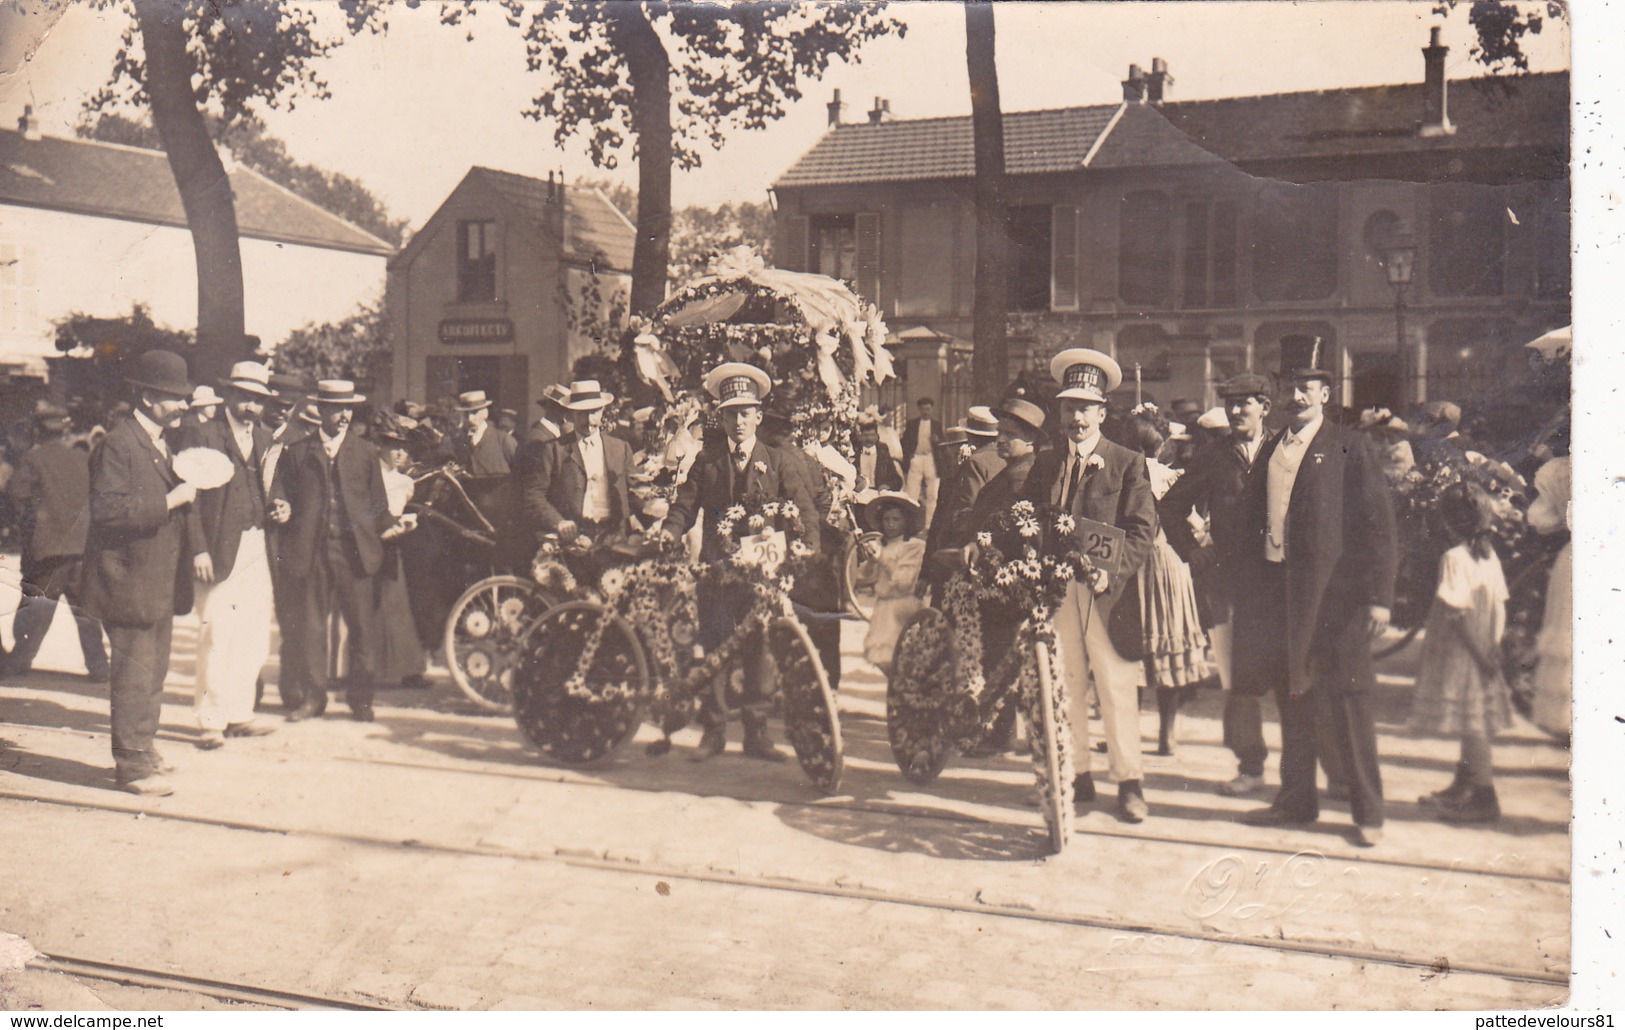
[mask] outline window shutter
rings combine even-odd
[[[861,212],[855,215],[856,235],[856,291],[865,299],[876,305],[880,306],[879,278],[880,270],[880,243],[881,217],[879,213]]]
[[[1051,309],[1058,311],[1074,311],[1079,309],[1078,267],[1078,208],[1074,205],[1054,205],[1051,214]]]
[[[790,271],[810,271],[810,256],[809,252],[810,238],[809,217],[804,215],[787,215],[781,221],[781,237],[777,260],[778,266]]]

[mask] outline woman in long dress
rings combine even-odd
[[[374,579],[375,639],[376,649],[371,663],[379,686],[425,687],[426,652],[416,627],[410,603],[401,555],[401,536],[411,529],[393,530],[385,533],[383,564]],[[373,438],[379,447],[387,503],[399,529],[407,504],[412,497],[414,482],[405,470],[412,464],[407,441],[415,422],[404,416],[384,415],[374,427]],[[413,519],[408,516],[404,525],[411,526]]]
[[[1532,720],[1548,733],[1567,743],[1571,733],[1573,608],[1572,603],[1572,543],[1565,543],[1555,557],[1548,582],[1543,621],[1536,643],[1537,661],[1533,676]],[[1571,458],[1567,456],[1551,459],[1536,472],[1534,485],[1537,495],[1527,513],[1528,522],[1540,533],[1548,535],[1571,530]]]

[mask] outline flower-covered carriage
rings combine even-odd
[[[780,498],[760,498],[724,513],[714,531],[726,542],[726,559],[695,563],[675,544],[604,577],[601,594],[551,608],[531,629],[529,655],[515,680],[515,715],[526,738],[550,757],[567,762],[588,762],[612,752],[632,737],[648,707],[667,735],[691,721],[707,697],[716,699],[712,712],[761,714],[770,705],[781,709],[790,741],[811,782],[828,793],[836,790],[842,767],[840,730],[830,680],[789,598],[795,579],[820,559],[805,540],[828,535],[807,533],[805,520],[824,519],[826,530],[844,518],[843,512],[804,511]],[[670,428],[654,449],[666,453],[668,464],[685,469],[700,435],[685,425],[703,393],[705,375],[722,362],[748,362],[772,383],[767,405],[789,428],[789,447],[848,449],[862,382],[890,377],[890,358],[881,345],[886,331],[874,309],[833,278],[771,269],[743,249],[721,257],[710,272],[668,299],[650,322],[629,331],[622,365],[635,373],[655,409],[654,422]],[[701,647],[701,596],[721,589],[746,600],[721,646]],[[767,697],[745,697],[742,680],[757,657],[769,668],[750,677],[768,685]]]
[[[1043,814],[1053,850],[1062,851],[1071,835],[1073,765],[1065,679],[1061,676],[1053,621],[1072,581],[1086,578],[1095,565],[1077,543],[1075,519],[1046,506],[1020,500],[977,538],[972,560],[942,587],[935,606],[922,609],[908,624],[897,642],[887,694],[888,737],[899,769],[912,783],[929,783],[943,770],[955,751],[969,751],[981,745],[1009,705],[1019,705],[1030,725],[1030,746]]]

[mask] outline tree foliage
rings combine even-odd
[[[236,159],[298,195],[399,248],[411,223],[391,218],[385,205],[357,179],[294,160],[281,139],[271,135],[264,124],[251,113],[231,122],[213,111],[204,115],[212,139],[229,150]],[[162,141],[151,124],[110,110],[93,118],[86,115],[75,128],[81,138],[162,150]]]
[[[1528,72],[1528,58],[1522,46],[1526,36],[1540,34],[1547,20],[1566,20],[1568,15],[1567,4],[1558,0],[1469,0],[1468,21],[1474,30],[1476,41],[1470,51],[1470,57],[1497,73],[1510,70]],[[1461,4],[1461,0],[1445,0],[1434,5],[1433,13],[1446,17]]]
[[[80,398],[96,411],[104,411],[121,395],[125,365],[152,349],[164,349],[185,355],[193,348],[191,333],[157,326],[145,305],[136,303],[129,314],[108,318],[74,312],[54,321],[56,349],[65,355],[51,360],[53,381],[68,395]]]
[[[380,300],[359,306],[356,312],[337,322],[309,325],[293,331],[274,351],[271,361],[276,371],[304,375],[314,380],[331,379],[347,379],[364,384],[382,383],[389,366],[390,344]]]

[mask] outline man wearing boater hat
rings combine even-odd
[[[121,788],[144,796],[166,796],[174,791],[164,774],[169,771],[155,747],[164,681],[169,667],[173,616],[192,609],[192,554],[188,546],[188,524],[196,489],[176,476],[164,432],[180,424],[192,391],[183,357],[168,351],[154,349],[139,356],[125,380],[140,391],[134,411],[111,428],[91,457],[89,513],[82,586],[86,611],[104,622],[112,648],[110,691],[112,747],[116,778]]]
[[[195,505],[200,536],[193,544],[199,629],[194,710],[202,734],[197,745],[207,751],[221,746],[227,737],[260,736],[272,729],[254,721],[256,682],[270,651],[270,626],[274,612],[273,589],[265,532],[270,503],[259,472],[272,435],[259,421],[265,400],[273,396],[266,367],[253,361],[235,363],[222,384],[224,413],[182,432],[181,446],[207,448],[225,455],[233,469],[230,480],[218,488],[200,491]]]
[[[1281,787],[1270,806],[1247,814],[1243,821],[1263,827],[1308,823],[1318,820],[1317,736],[1335,751],[1327,767],[1342,769],[1349,791],[1357,845],[1374,846],[1381,838],[1384,815],[1372,706],[1375,678],[1369,643],[1388,626],[1396,571],[1395,521],[1380,462],[1364,434],[1348,431],[1325,416],[1332,378],[1313,354],[1307,366],[1292,369],[1284,398],[1291,424],[1263,445],[1256,460],[1264,474],[1250,476],[1242,504],[1249,539],[1243,552],[1254,587],[1235,613],[1235,671],[1238,688],[1275,691],[1282,731]]]
[[[1063,670],[1069,687],[1072,728],[1079,763],[1091,762],[1086,688],[1091,674],[1096,683],[1111,776],[1118,784],[1118,812],[1124,820],[1140,822],[1150,813],[1143,795],[1137,664],[1123,659],[1112,644],[1107,630],[1111,610],[1144,560],[1156,531],[1155,505],[1143,456],[1104,439],[1100,429],[1106,415],[1106,395],[1121,383],[1121,371],[1115,359],[1094,349],[1076,348],[1063,351],[1051,360],[1051,373],[1061,388],[1057,396],[1060,442],[1037,459],[1026,484],[1027,499],[1053,505],[1073,516],[1115,526],[1126,534],[1116,578],[1097,568],[1087,582],[1073,582],[1055,620]],[[1096,792],[1090,770],[1077,774],[1074,785],[1076,799],[1081,805],[1092,801]]]
[[[458,394],[456,407],[461,419],[461,428],[454,449],[456,459],[471,475],[508,475],[517,444],[511,435],[490,423],[492,402],[482,389]]]
[[[726,441],[722,446],[709,445],[700,453],[672,503],[662,530],[679,538],[703,516],[701,561],[720,562],[729,556],[718,530],[718,521],[731,506],[791,500],[797,507],[809,547],[818,550],[821,536],[814,497],[801,466],[756,437],[762,418],[762,403],[772,387],[768,374],[752,365],[734,362],[721,364],[704,378],[705,389],[717,400]],[[753,593],[749,588],[735,586],[700,597],[700,644],[710,650],[725,642],[752,607]],[[773,762],[785,758],[768,737],[765,715],[747,711],[743,716],[745,755]],[[710,695],[701,716],[705,727],[696,761],[721,753],[726,741],[725,713],[717,711]],[[747,702],[762,697],[758,679],[762,644],[759,634],[742,654]]]
[[[590,539],[626,532],[631,511],[628,493],[632,451],[622,439],[603,432],[603,412],[614,399],[595,379],[573,382],[565,406],[572,420],[573,431],[551,443],[530,445],[537,448],[534,459],[518,462],[519,516],[524,538],[531,541],[537,534],[554,532],[569,540],[582,533]]]
[[[351,429],[353,410],[365,400],[348,380],[319,381],[315,397],[319,430],[290,448],[281,460],[272,489],[272,520],[282,525],[279,557],[297,608],[283,633],[292,635],[302,702],[288,717],[291,722],[320,716],[326,711],[329,683],[328,618],[336,606],[352,639],[350,653],[357,658],[347,685],[347,703],[356,721],[372,721],[374,682],[366,659],[372,652],[373,578],[384,561],[382,535],[394,522],[388,507],[377,449]]]
[[[985,406],[973,406],[968,411],[963,429],[973,453],[945,476],[927,534],[927,563],[925,575],[931,579],[939,579],[944,565],[932,557],[943,551],[956,551],[969,541],[968,522],[972,508],[983,489],[1006,465],[999,449],[1000,423],[992,410]]]

